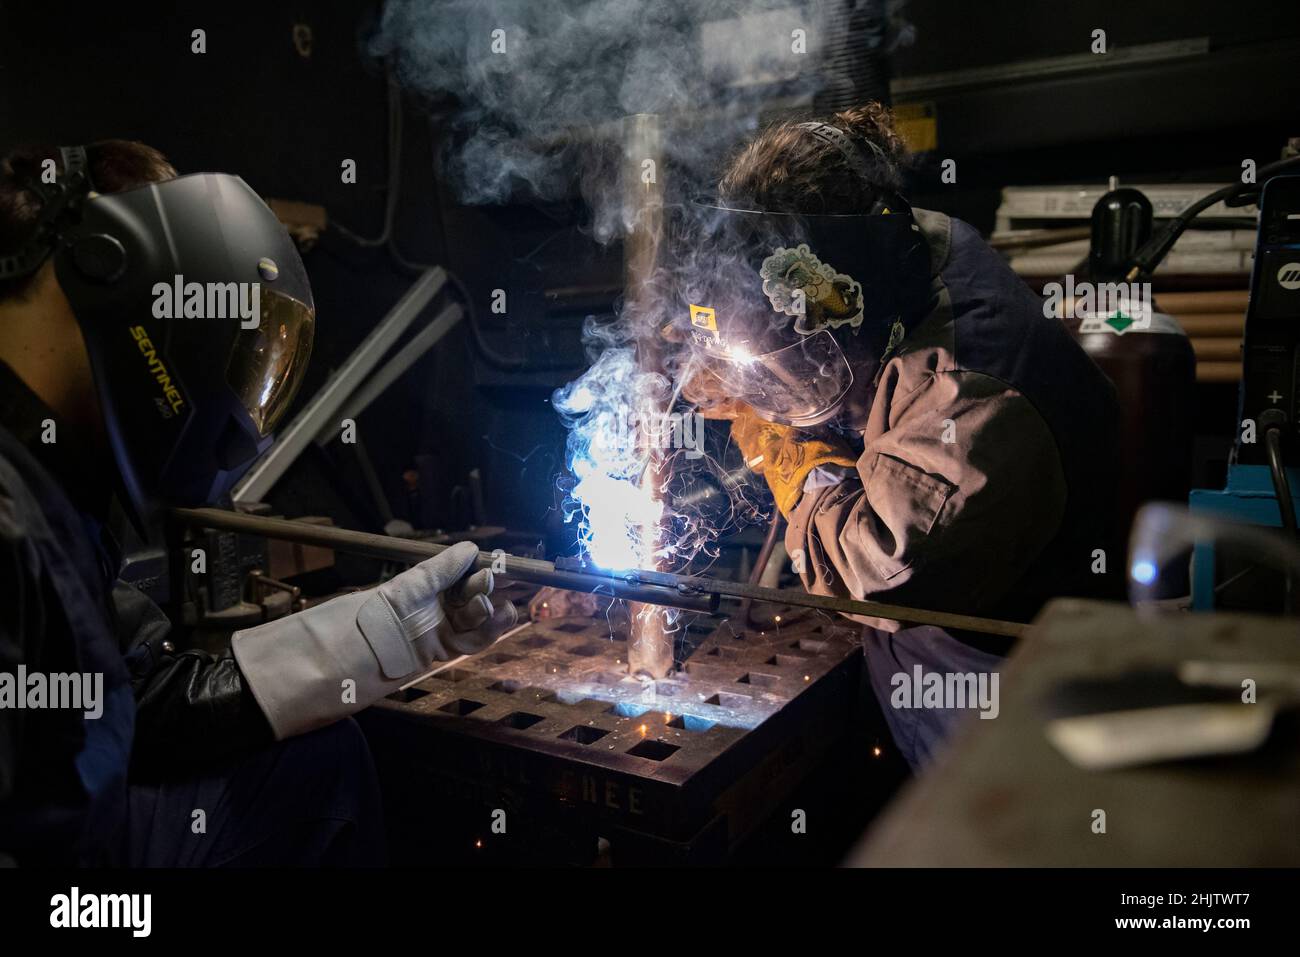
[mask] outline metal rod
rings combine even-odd
[[[1019,637],[1029,628],[1027,624],[908,607],[876,602],[811,594],[798,589],[779,589],[715,579],[641,570],[624,573],[562,570],[550,561],[480,552],[477,568],[505,567],[500,577],[574,591],[599,594],[704,613],[716,613],[720,596],[815,608],[829,612],[879,618],[984,633]],[[210,508],[172,509],[170,513],[182,523],[195,527],[232,531],[329,548],[382,559],[415,563],[438,554],[450,546]]]
[[[757,585],[761,584],[763,576],[774,552],[776,543],[784,524],[783,518],[779,510],[774,509],[770,525],[756,559],[749,580],[750,584]],[[753,599],[747,598],[742,600],[739,616],[742,623],[748,625],[749,619],[749,612]]]
[[[643,371],[655,374],[662,373],[662,356],[657,332],[659,322],[647,321],[657,304],[652,282],[659,255],[663,231],[662,143],[659,116],[652,114],[639,114],[628,117],[624,124],[624,160],[622,181],[626,234],[624,238],[625,319],[643,331],[637,345],[637,361]],[[657,679],[667,677],[674,664],[674,632],[667,612],[651,604],[634,603],[629,607],[628,672]],[[669,476],[663,451],[653,447],[647,456],[645,481],[653,498],[661,500]],[[640,529],[647,559],[666,532],[661,521]],[[649,407],[638,411],[658,414],[668,411],[652,399]]]
[[[339,421],[350,418],[356,420],[365,409],[399,379],[427,352],[457,326],[464,316],[464,309],[454,302],[440,311],[437,316],[412,337],[396,354],[362,383],[336,416]],[[325,420],[315,440],[321,446],[327,445],[343,433],[336,422]]]

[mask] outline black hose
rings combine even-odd
[[[1297,516],[1282,453],[1282,431],[1280,427],[1275,426],[1265,429],[1264,442],[1281,519],[1282,526],[1293,540],[1299,537],[1297,531]],[[1295,574],[1288,569],[1285,574],[1284,599],[1284,614],[1293,614],[1296,607],[1297,584]]]
[[[1289,169],[1300,166],[1300,157],[1289,157],[1260,168],[1256,176],[1257,184],[1236,183],[1223,187],[1195,202],[1171,220],[1169,224],[1150,238],[1134,255],[1133,266],[1125,278],[1131,282],[1144,275],[1151,275],[1168,253],[1178,238],[1198,215],[1218,202],[1227,200],[1243,192],[1260,188],[1267,179]]]
[[[1281,515],[1282,526],[1293,537],[1300,537],[1297,528],[1297,516],[1282,453],[1282,433],[1280,428],[1272,427],[1265,431],[1264,442],[1275,492]]]

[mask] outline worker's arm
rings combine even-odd
[[[125,639],[126,659],[137,704],[136,729],[131,760],[137,772],[147,775],[179,768],[198,769],[273,741],[271,729],[242,677],[238,664],[230,654],[215,656],[199,650],[177,650],[171,624],[160,608],[136,588],[118,581],[113,590],[112,602],[118,633]]]
[[[0,580],[5,582],[7,599],[0,604],[0,673],[14,675],[18,665],[28,660],[25,636],[32,632],[31,615],[40,613],[36,594],[23,558],[23,541],[13,511],[12,499],[0,496]],[[14,708],[0,708],[0,812],[4,809],[17,789],[18,766],[25,711]],[[0,855],[5,855],[13,849],[0,846]]]
[[[434,662],[481,650],[515,621],[515,611],[508,601],[495,607],[490,597],[494,583],[490,569],[474,570],[479,551],[473,543],[461,542],[367,591],[342,596],[293,615],[236,633],[231,645],[240,670],[277,740],[303,733],[353,714],[429,671]]]
[[[785,543],[810,592],[873,599],[938,609],[977,612],[1004,597],[1057,532],[1064,516],[1066,485],[1056,444],[1044,420],[1024,397],[994,378],[967,372],[928,373],[905,395],[887,376],[877,400],[887,412],[879,419],[854,467],[820,469],[806,481],[791,515]],[[897,622],[871,622],[892,631]]]
[[[197,650],[177,651],[168,642],[170,625],[157,606],[128,586],[120,585],[114,595],[119,625],[134,636],[128,660],[138,700],[134,760],[138,771],[208,764],[242,750],[315,729],[357,712],[429,669],[433,661],[479,650],[504,626],[513,623],[513,607],[494,608],[491,601],[492,577],[486,570],[466,578],[478,553],[474,545],[465,542],[371,590],[348,594],[301,612],[234,634],[231,652],[216,657]],[[442,593],[460,581],[454,598]]]

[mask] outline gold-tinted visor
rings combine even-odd
[[[260,322],[257,328],[242,330],[227,366],[226,378],[264,438],[271,433],[289,406],[301,382],[310,355],[314,333],[314,309],[288,296],[269,290],[263,285],[261,291]]]

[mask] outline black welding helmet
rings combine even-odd
[[[798,427],[817,426],[834,416],[847,396],[862,356],[877,360],[897,346],[909,325],[923,313],[930,296],[929,249],[904,199],[884,191],[868,214],[820,215],[739,209],[702,201],[687,212],[673,266],[678,286],[678,325],[688,333],[695,363],[728,397],[744,402],[765,419]]]
[[[98,195],[84,173],[85,153],[65,148],[65,190],[45,197],[52,207],[33,242],[48,244],[60,284],[83,331],[108,437],[121,475],[126,507],[138,521],[154,502],[192,506],[218,501],[272,440],[272,432],[299,386],[312,346],[315,309],[301,258],[281,222],[241,178],[224,174],[199,173],[112,194]]]

